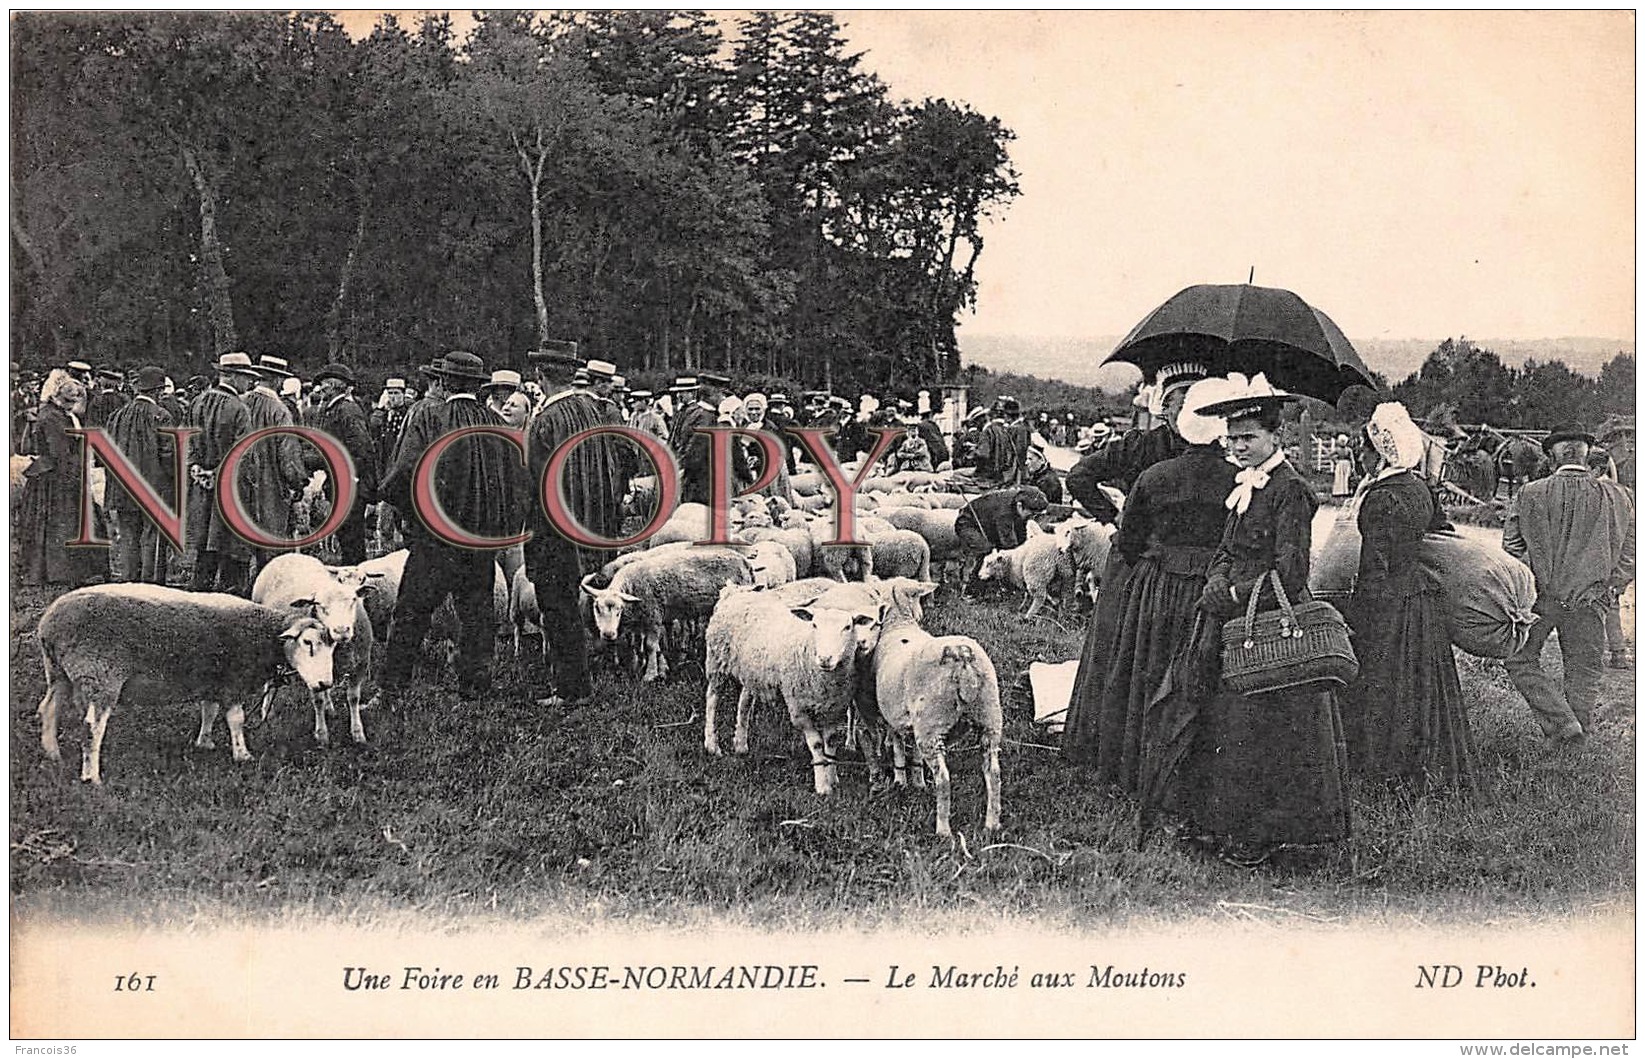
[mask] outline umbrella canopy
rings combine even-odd
[[[1105,360],[1132,363],[1149,375],[1165,364],[1183,361],[1202,362],[1212,373],[1264,373],[1273,384],[1292,392],[1334,402],[1354,383],[1376,389],[1368,369],[1343,333],[1331,319],[1289,290],[1239,284],[1192,286],[1181,291],[1144,318]]]

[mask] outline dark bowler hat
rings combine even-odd
[[[335,378],[351,387],[356,385],[356,378],[351,368],[344,364],[334,362],[326,365],[315,374],[313,382],[317,383],[330,378]]]
[[[575,341],[565,340],[545,340],[539,349],[530,351],[527,356],[530,363],[546,365],[560,365],[574,367],[581,365],[582,361],[578,354],[578,345]]]
[[[1542,441],[1542,447],[1545,454],[1551,453],[1552,447],[1558,442],[1579,440],[1590,446],[1594,445],[1596,441],[1595,437],[1580,425],[1572,424],[1557,429],[1549,433]]]
[[[149,365],[138,369],[133,375],[133,389],[139,392],[146,392],[164,389],[166,380],[166,373],[161,367]]]
[[[458,350],[448,353],[430,364],[423,367],[422,371],[426,374],[456,382],[464,382],[483,383],[489,381],[489,376],[484,370],[481,358],[470,352]]]

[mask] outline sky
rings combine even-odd
[[[1635,295],[1634,15],[1630,12],[1081,12],[858,11],[837,13],[847,39],[898,98],[942,96],[999,118],[1018,135],[1011,148],[1023,194],[985,228],[977,308],[961,322],[972,333],[1077,337],[1121,335],[1173,293],[1191,284],[1254,282],[1296,291],[1354,337],[1633,338]]]

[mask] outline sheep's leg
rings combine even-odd
[[[315,718],[314,735],[317,744],[321,746],[329,746],[329,730],[326,719],[326,714],[332,712],[331,694],[330,690],[321,691],[317,692],[311,689],[310,696]]]
[[[521,629],[519,621],[517,620],[513,625],[512,634],[513,657],[518,660],[521,654]]]
[[[925,765],[931,770],[936,798],[936,832],[939,836],[951,837],[950,815],[951,811],[951,797],[950,780],[941,738],[933,740],[920,740],[918,746]]]
[[[988,742],[983,757],[984,779],[986,791],[986,812],[984,828],[988,831],[996,831],[1000,829],[1000,769],[999,763],[1000,745],[1000,735],[996,732]]]
[[[73,684],[65,678],[58,677],[49,681],[46,693],[38,707],[38,712],[41,723],[41,745],[46,757],[53,761],[60,761],[61,757],[58,735],[58,722],[59,696],[68,696],[71,703],[73,694]]]
[[[259,711],[259,722],[263,723],[267,721],[270,714],[272,705],[278,690],[278,681],[271,679],[265,683]]]
[[[352,740],[358,744],[366,744],[366,737],[361,714],[365,675],[362,670],[351,683],[345,692],[349,706],[350,716],[350,731]]]
[[[755,697],[751,689],[744,685],[740,691],[737,707],[737,721],[734,736],[734,752],[740,755],[748,755],[750,748],[750,731],[752,710],[755,703]]]
[[[210,750],[215,749],[215,743],[211,733],[219,712],[219,705],[215,702],[201,702],[201,723],[200,730],[195,741],[195,746],[200,749]]]
[[[1047,593],[1044,587],[1038,589],[1030,590],[1027,595],[1029,604],[1024,617],[1031,618],[1036,616],[1047,600]]]
[[[244,708],[237,701],[225,711],[230,734],[232,756],[235,761],[243,762],[251,760],[252,756],[247,747],[244,736],[244,725],[245,715]]]
[[[908,783],[908,755],[903,733],[893,729],[889,735],[893,758],[893,784],[898,787],[906,787]]]
[[[722,756],[717,736],[717,708],[719,693],[719,680],[714,674],[710,674],[705,683],[704,732],[703,746],[706,752],[712,756]],[[739,710],[738,724],[740,731],[741,719]]]
[[[81,780],[100,786],[100,752],[108,721],[118,694],[98,685],[82,685],[80,690],[86,709],[85,719],[88,727],[88,739],[83,747]]]
[[[643,681],[648,683],[657,681],[663,678],[666,672],[666,666],[662,652],[660,629],[655,625],[650,625],[643,634],[643,650],[645,661]]]
[[[801,715],[793,718],[795,723],[800,729],[811,754],[815,792],[821,796],[827,796],[832,792],[836,778],[834,765],[828,760],[823,736],[807,716]]]

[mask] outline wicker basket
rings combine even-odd
[[[1293,607],[1276,571],[1271,571],[1253,587],[1245,616],[1228,620],[1222,628],[1222,683],[1227,690],[1252,695],[1315,684],[1347,685],[1357,677],[1359,668],[1344,618],[1329,602],[1307,601]],[[1258,601],[1265,583],[1272,584],[1281,609],[1257,614]]]

